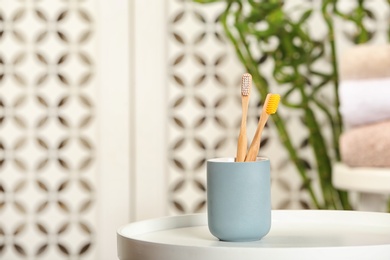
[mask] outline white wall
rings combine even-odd
[[[98,216],[99,220],[98,242],[99,260],[116,258],[116,229],[130,222],[134,216],[133,197],[134,186],[131,177],[131,171],[134,164],[133,154],[130,148],[132,143],[133,127],[131,123],[131,113],[133,105],[131,81],[133,74],[131,67],[131,50],[134,42],[129,39],[132,32],[130,14],[132,2],[119,0],[111,1],[99,0],[99,6],[98,32],[99,36],[99,101],[99,139],[100,143],[99,156],[99,206]]]

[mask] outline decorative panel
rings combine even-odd
[[[169,212],[175,214],[205,211],[205,162],[209,158],[235,155],[241,115],[240,86],[241,75],[245,72],[239,62],[230,43],[225,37],[218,19],[225,6],[225,1],[205,5],[197,4],[189,0],[167,0],[168,10],[168,64],[169,68],[168,93],[168,147],[169,151],[168,176]],[[271,157],[272,181],[272,206],[276,209],[311,208],[309,198],[295,169],[288,159],[288,155],[281,144],[271,121],[263,134],[260,155]],[[305,163],[306,167],[311,174],[313,183],[318,186],[317,176],[314,172],[312,152],[306,144],[308,134],[300,113],[280,107],[278,111],[287,121],[287,126],[293,134],[293,141]],[[373,18],[365,21],[373,34],[372,43],[387,42],[389,10],[385,0],[376,0],[368,2]],[[314,13],[310,18],[309,29],[314,39],[321,40],[326,36],[327,28],[321,16],[321,1],[292,1],[286,1],[286,8],[303,5],[313,8]],[[339,53],[353,44],[351,37],[355,29],[353,25],[336,18],[337,49]],[[250,104],[248,120],[248,142],[252,139],[258,120],[261,106],[257,92],[253,89]],[[269,83],[273,92],[283,94],[283,89],[272,80],[271,61],[264,59],[261,68],[269,73]],[[341,12],[347,12],[354,9],[357,1],[339,0],[338,7]],[[334,99],[332,92],[325,89],[321,94],[325,103],[331,104]],[[325,69],[330,66],[325,54],[324,58],[318,65]],[[324,121],[322,127],[331,129]]]
[[[97,178],[95,156],[96,150],[96,130],[95,113],[96,99],[95,64],[96,40],[94,35],[96,4],[93,0],[0,0],[0,258],[9,260],[16,259],[96,259],[95,235],[97,226],[95,195]]]

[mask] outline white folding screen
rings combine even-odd
[[[116,228],[130,221],[131,204],[130,199],[130,105],[130,28],[129,5],[128,1],[58,0],[0,0],[0,258],[8,260],[19,259],[116,259]]]
[[[0,6],[2,29],[0,44],[2,73],[1,82],[1,98],[2,120],[0,132],[2,154],[1,177],[1,189],[3,200],[1,211],[1,234],[3,238],[2,259],[17,259],[21,258],[36,259],[76,259],[80,257],[87,259],[95,259],[97,254],[95,236],[98,231],[96,193],[98,185],[97,173],[97,135],[98,127],[96,111],[97,107],[96,49],[97,39],[95,35],[97,14],[95,1],[2,1]]]

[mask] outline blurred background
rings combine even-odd
[[[136,0],[130,1],[110,0],[0,0],[0,259],[114,259],[116,254],[116,228],[132,221],[161,216],[206,212],[205,162],[208,158],[235,155],[241,112],[240,87],[241,75],[249,69],[244,65],[221,23],[226,7],[225,0],[205,5],[186,0]],[[272,209],[333,208],[325,203],[313,147],[309,140],[312,133],[301,110],[291,109],[286,105],[278,110],[290,135],[289,139],[299,158],[299,165],[294,165],[274,122],[270,121],[263,135],[260,154],[272,159]],[[311,41],[323,43],[315,66],[333,78],[332,49],[340,55],[357,43],[382,44],[389,42],[390,7],[386,0],[357,1],[341,0],[335,2],[340,13],[332,18],[333,35],[337,40],[333,48],[325,15],[335,9],[323,10],[325,1],[285,1],[284,10],[297,20],[305,16],[305,31]],[[262,77],[273,92],[287,95],[290,88],[282,88],[274,74],[275,59],[253,48],[256,63],[262,68]],[[260,112],[263,95],[253,87],[248,120],[248,140],[253,136]],[[336,95],[331,81],[324,83],[316,94],[333,116],[337,114]],[[334,148],[332,122],[316,108],[314,112],[326,146]],[[352,207],[359,203],[357,192],[351,192],[349,196]],[[330,161],[337,161],[337,150],[328,149]],[[316,82],[315,75],[309,73],[306,80]],[[272,47],[277,45],[271,37],[267,43]],[[227,25],[235,26],[230,17]],[[301,165],[306,177],[299,173]],[[293,102],[301,99],[292,95]]]

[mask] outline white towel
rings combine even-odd
[[[345,80],[340,82],[339,88],[340,108],[340,112],[343,118],[346,127],[351,127],[360,125],[373,123],[385,120],[390,119],[390,78],[375,79]]]

